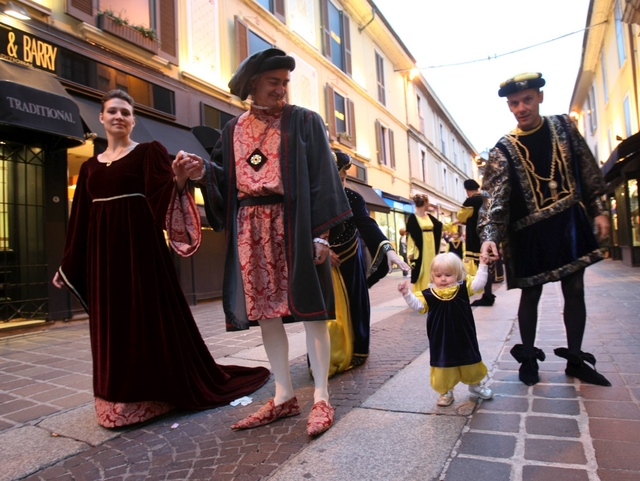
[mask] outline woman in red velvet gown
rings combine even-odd
[[[67,286],[89,312],[95,401],[98,422],[105,427],[116,427],[141,422],[176,408],[202,409],[220,406],[254,391],[264,384],[270,375],[268,369],[217,365],[203,341],[181,289],[163,232],[166,226],[172,246],[181,255],[192,255],[200,244],[200,219],[191,196],[183,190],[190,171],[184,168],[174,177],[171,160],[165,148],[158,142],[137,144],[129,138],[134,125],[133,98],[116,89],[105,95],[100,119],[107,133],[108,146],[105,152],[90,159],[82,165],[75,193],[62,262],[53,282],[58,287]]]

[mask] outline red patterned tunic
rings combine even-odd
[[[248,319],[252,321],[280,317],[290,314],[288,303],[288,274],[285,253],[283,214],[283,203],[265,205],[241,206],[238,211],[238,250],[246,301]],[[236,180],[239,199],[280,194],[284,194],[281,172],[280,156],[282,111],[272,113],[259,110],[254,107],[239,118],[234,134],[234,150],[236,162]],[[257,148],[263,153],[267,160],[257,171],[251,166],[248,160]]]

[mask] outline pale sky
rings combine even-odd
[[[589,0],[373,0],[421,67],[484,59],[550,40],[585,28]],[[547,82],[543,89],[545,97],[541,109],[542,115],[567,113],[581,60],[583,33],[578,33],[553,42],[499,58],[459,66],[420,70],[465,135],[479,152],[494,146],[498,139],[515,126],[515,119],[509,111],[505,100],[497,95],[500,83],[518,73],[530,71],[542,73]]]

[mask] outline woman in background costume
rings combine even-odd
[[[166,227],[173,248],[181,255],[188,256],[196,252],[201,239],[199,214],[192,198],[183,189],[188,177],[183,168],[175,180],[171,161],[165,148],[158,142],[136,144],[129,138],[135,122],[132,97],[119,90],[112,90],[103,97],[100,118],[105,127],[108,142],[107,151],[91,158],[82,165],[74,197],[62,262],[53,283],[58,287],[67,286],[89,313],[95,404],[99,425],[112,428],[144,421],[176,408],[201,409],[216,407],[255,391],[268,380],[268,369],[217,365],[202,338],[183,294],[163,232]]]
[[[429,197],[425,194],[415,194],[413,198],[416,207],[415,212],[408,217],[406,228],[408,233],[407,242],[407,247],[409,262],[411,266],[411,282],[413,286],[413,292],[421,292],[427,288],[430,281],[430,266],[433,259],[439,252],[442,235],[443,224],[428,212],[429,208]]]
[[[331,239],[331,259],[334,287],[336,295],[336,319],[329,321],[329,329],[331,340],[331,361],[329,375],[362,365],[368,357],[370,338],[370,303],[368,289],[390,272],[395,264],[407,273],[410,268],[396,253],[387,237],[383,234],[375,220],[370,216],[363,197],[345,185],[344,189],[354,216],[344,222],[344,231],[339,235]],[[339,173],[344,186],[346,182],[347,172],[352,165],[350,155],[335,149],[334,154]],[[371,254],[372,262],[370,272],[366,273],[366,267],[361,240]]]

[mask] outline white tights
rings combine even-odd
[[[274,404],[281,404],[295,396],[291,380],[290,368],[288,356],[289,352],[288,338],[281,318],[259,320],[264,347],[274,375],[276,390],[275,388]],[[328,382],[328,376],[330,357],[330,340],[327,323],[322,321],[303,322],[305,328],[307,349],[315,383],[314,398],[314,403],[323,400],[329,403]]]

